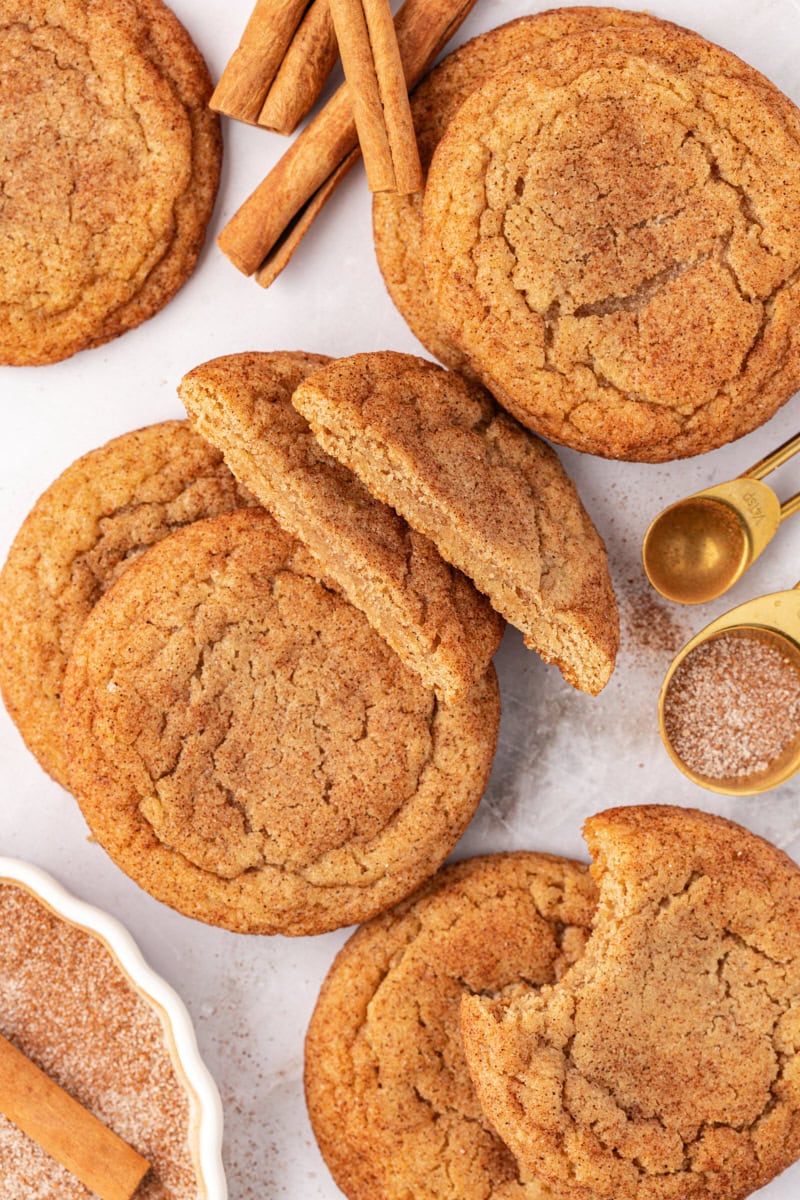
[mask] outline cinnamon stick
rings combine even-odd
[[[358,160],[361,151],[354,149],[344,160],[311,198],[292,221],[280,239],[270,251],[255,277],[260,286],[268,288],[286,266],[311,225],[338,185]]]
[[[150,1167],[149,1163],[61,1088],[10,1042],[0,1035],[0,1111],[11,1121],[60,1163],[101,1200],[131,1200]]]
[[[239,45],[229,61],[209,101],[210,107],[220,113],[252,124],[256,124],[266,96],[294,34],[304,15],[309,0],[258,0],[243,33]]]
[[[344,84],[295,140],[267,177],[246,201],[221,232],[218,243],[223,252],[243,274],[254,274],[285,233],[294,219],[357,146],[357,136],[347,84]],[[407,87],[412,89],[472,9],[477,0],[406,0],[396,17],[395,25]]]
[[[297,29],[268,92],[258,118],[258,125],[282,134],[291,134],[303,118],[310,112],[337,60],[339,52],[328,0],[313,0]]]
[[[329,0],[346,81],[370,190],[374,192],[394,191],[396,182],[394,166],[383,109],[377,62],[374,55],[369,35],[364,8],[360,0]]]
[[[385,126],[395,177],[393,191],[403,195],[422,191],[423,177],[403,67],[389,0],[361,0],[374,60]]]

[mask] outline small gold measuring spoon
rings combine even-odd
[[[642,555],[645,572],[652,586],[669,600],[685,604],[703,603],[720,596],[734,584],[758,557],[775,534],[781,522],[800,509],[800,492],[781,505],[772,489],[760,480],[781,466],[800,450],[800,433],[737,478],[690,495],[665,509],[651,523],[644,537]]]
[[[743,603],[713,621],[691,639],[676,655],[665,677],[659,696],[659,725],[663,743],[672,760],[691,781],[709,790],[728,795],[754,795],[776,787],[790,778],[800,769],[800,727],[783,751],[765,770],[748,776],[714,779],[694,772],[680,758],[670,740],[665,721],[665,707],[671,684],[679,667],[697,648],[723,636],[734,636],[754,639],[773,645],[787,657],[800,676],[800,582],[793,589],[769,594]]]

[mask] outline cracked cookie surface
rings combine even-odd
[[[608,571],[605,547],[554,451],[500,410],[482,387],[425,360],[390,351],[343,358],[309,377],[292,396],[293,403],[307,419],[322,447],[355,472],[377,497],[396,508],[410,524],[434,542],[444,558],[465,573],[509,621],[523,631],[526,645],[557,666],[572,685],[593,695],[601,690],[613,671],[619,638],[616,602]]]
[[[291,406],[290,395],[306,376],[332,361],[322,356],[276,352],[239,354],[216,359],[191,370],[178,389],[197,430],[221,449],[231,470],[268,509],[282,527],[305,544],[351,602],[361,610],[399,656],[448,702],[462,697],[485,672],[502,636],[504,623],[466,577],[445,562],[432,542],[411,528],[393,509],[374,498],[358,477],[321,449],[304,418]]]
[[[485,1113],[522,1164],[578,1200],[742,1200],[800,1157],[800,869],[775,847],[731,822],[698,811],[662,806],[613,809],[588,820],[585,831],[601,893],[593,930],[581,960],[554,986],[520,993],[507,1001],[469,997],[461,1005],[465,1054]]]
[[[205,62],[173,13],[158,0],[7,0],[0,16],[0,68],[2,72],[0,182],[0,362],[14,366],[51,363],[112,338],[155,314],[191,274],[201,247],[217,189],[221,148],[217,117],[206,108],[211,86]]]
[[[43,493],[17,533],[0,576],[0,687],[8,711],[36,759],[63,787],[69,787],[59,707],[66,665],[76,637],[93,606],[121,573],[148,547],[183,525],[255,502],[226,468],[220,453],[192,430],[187,421],[168,421],[125,434],[79,458]]]
[[[483,84],[460,108],[434,154],[425,191],[423,248],[428,282],[444,326],[486,385],[525,425],[577,449],[614,458],[659,461],[705,452],[754,429],[774,413],[800,385],[800,113],[769,81],[729,53],[675,27],[659,25],[562,38]]]
[[[520,852],[479,857],[447,867],[413,896],[355,933],[338,955],[324,983],[306,1038],[306,1096],[314,1133],[337,1184],[351,1200],[435,1200],[549,1200],[554,1193],[533,1179],[522,1180],[514,1159],[483,1117],[467,1071],[460,1040],[460,1000],[465,992],[495,993],[516,989],[521,978],[534,986],[552,982],[582,953],[596,902],[596,891],[585,866],[552,856]]]
[[[260,509],[245,509],[180,529],[141,557],[94,608],[76,642],[68,668],[62,703],[72,787],[94,833],[115,861],[142,887],[187,915],[242,932],[311,934],[368,918],[408,893],[441,865],[479,803],[491,767],[499,718],[498,684],[492,667],[461,703],[445,707],[399,660],[356,608],[322,581],[314,558]]]
[[[560,8],[525,16],[474,37],[445,58],[415,90],[411,98],[411,108],[423,172],[427,173],[435,150],[454,114],[485,78],[505,70],[513,59],[534,51],[559,38],[579,31],[597,29],[609,25],[626,27],[656,22],[649,14],[588,6],[579,8]],[[385,283],[394,303],[423,345],[447,367],[471,374],[467,358],[448,337],[442,325],[427,284],[422,257],[422,192],[407,196],[388,193],[373,194],[373,229],[376,255]]]

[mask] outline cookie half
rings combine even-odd
[[[394,507],[414,527],[434,542],[444,558],[469,576],[503,616],[524,632],[526,644],[558,667],[573,686],[595,695],[612,674],[618,645],[618,616],[603,543],[554,452],[501,411],[483,388],[422,359],[389,351],[343,358],[311,376],[295,392],[292,401],[309,422],[321,445],[357,474],[377,497]]]
[[[5,146],[0,178],[4,201],[0,217],[0,364],[33,365],[54,362],[114,337],[158,312],[192,272],[210,219],[218,183],[221,147],[217,117],[206,106],[212,88],[206,65],[184,28],[161,0],[71,0],[70,4],[47,0],[32,6],[22,0],[6,0],[0,22],[0,118]]]
[[[256,502],[236,482],[217,451],[182,421],[169,421],[124,434],[77,460],[43,493],[17,533],[0,576],[0,685],[4,702],[27,745],[45,770],[66,788],[68,781],[59,707],[66,665],[76,637],[94,604],[126,568],[151,545],[188,523]]]
[[[460,1038],[460,1001],[467,990],[492,995],[516,989],[521,978],[533,985],[552,982],[582,953],[597,898],[585,866],[533,852],[481,856],[446,868],[409,899],[356,932],[339,953],[325,981],[307,1034],[305,1080],[308,1108],[316,1139],[338,1186],[352,1200],[441,1200],[547,1200],[553,1193],[532,1179],[522,1180],[515,1161],[483,1116],[467,1071]]]
[[[466,577],[443,560],[434,544],[413,529],[389,507],[375,498],[357,477],[321,449],[304,418],[291,406],[290,395],[306,376],[332,361],[322,356],[276,352],[240,354],[216,359],[192,370],[182,381],[178,390],[198,431],[221,449],[233,473],[254,493],[286,531],[302,540],[328,574],[409,667],[448,701],[459,699],[484,675],[502,635],[504,623]]]
[[[124,574],[94,609],[75,642],[61,702],[74,792],[95,835],[117,864],[151,894],[189,916],[241,932],[313,934],[368,918],[404,896],[437,869],[469,822],[485,788],[494,753],[499,719],[498,685],[492,668],[461,703],[445,707],[401,662],[359,612],[321,578],[315,559],[260,509],[247,509],[190,525],[150,549]]]
[[[433,157],[425,190],[423,250],[427,277],[441,322],[483,382],[519,420],[541,434],[580,450],[613,458],[659,462],[708,451],[759,426],[800,386],[800,112],[761,75],[724,50],[668,24],[564,37],[483,82],[453,118]]]
[[[559,8],[522,17],[473,38],[445,58],[415,90],[410,103],[423,172],[427,173],[434,151],[459,107],[486,78],[501,72],[517,57],[534,51],[563,36],[610,26],[621,27],[638,26],[658,21],[647,14],[608,8],[587,6]],[[422,192],[407,196],[386,193],[373,194],[373,229],[376,255],[387,288],[395,305],[423,345],[446,366],[471,374],[468,359],[445,333],[428,287],[422,257]]]
[[[585,832],[600,890],[595,929],[580,960],[553,986],[538,990],[525,987],[509,998],[469,997],[462,1005],[464,1045],[469,1066],[485,1115],[523,1165],[577,1200],[741,1200],[800,1157],[800,869],[778,849],[731,822],[695,810],[653,806],[613,809],[588,820]]]

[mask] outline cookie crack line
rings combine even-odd
[[[673,282],[689,271],[716,257],[712,252],[705,252],[692,259],[678,261],[647,279],[632,292],[626,295],[612,296],[576,307],[571,315],[579,318],[598,315],[609,315],[620,312],[640,313],[650,300],[660,293],[665,283]],[[717,239],[720,243],[724,239]]]

